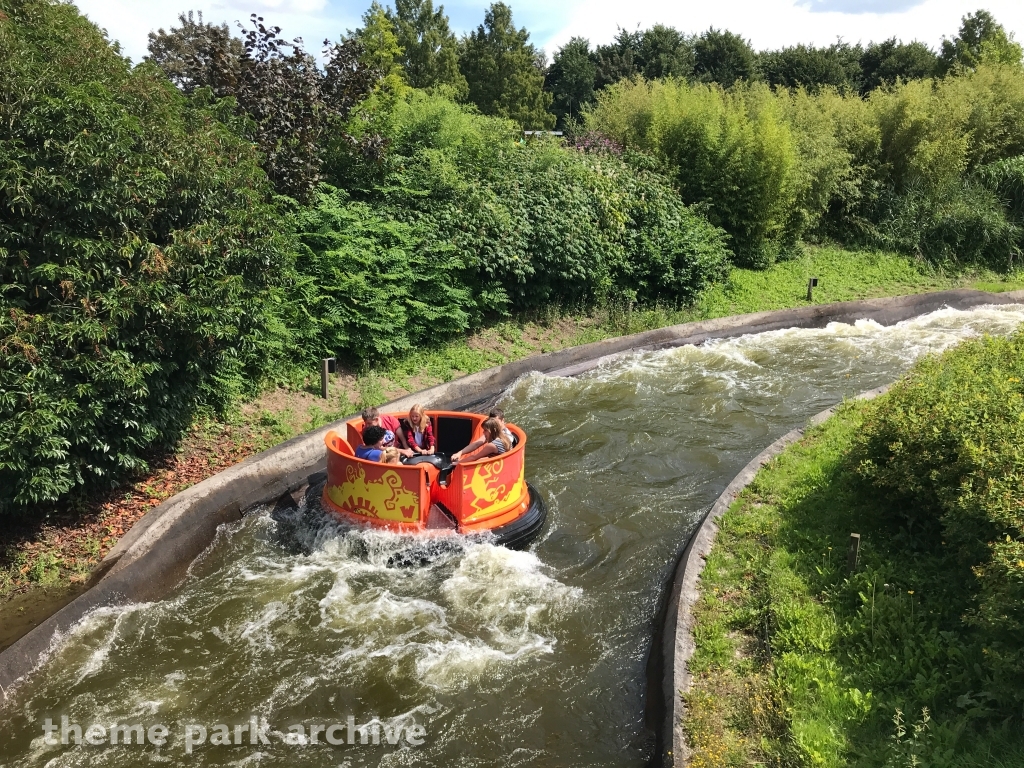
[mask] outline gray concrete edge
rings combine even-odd
[[[189,565],[211,543],[220,524],[238,519],[245,508],[274,500],[316,479],[325,468],[324,434],[343,425],[343,420],[292,439],[244,461],[180,493],[145,514],[107,555],[100,567],[100,577],[91,588],[0,653],[0,689],[5,702],[13,689],[46,659],[52,649],[88,612],[102,606],[161,599],[186,576]],[[520,377],[535,372],[558,376],[577,376],[620,354],[641,350],[660,349],[792,327],[823,327],[830,322],[848,322],[868,318],[887,325],[948,306],[962,310],[980,305],[1024,302],[1024,291],[996,294],[970,290],[949,291],[782,309],[689,323],[601,341],[518,360],[441,384],[390,402],[381,408],[402,412],[417,402],[433,408],[460,410],[492,401]]]
[[[663,631],[665,674],[663,684],[667,722],[664,733],[671,734],[671,750],[664,757],[662,764],[668,768],[688,765],[692,754],[687,745],[682,726],[686,707],[681,695],[690,690],[692,680],[688,665],[695,651],[693,606],[699,597],[699,579],[718,532],[717,522],[764,466],[790,446],[802,438],[806,430],[827,420],[839,408],[839,403],[812,416],[805,427],[793,429],[767,447],[746,465],[725,489],[705,515],[699,527],[690,537],[673,577],[669,606]],[[886,385],[857,394],[852,400],[870,400],[884,393],[892,385]]]

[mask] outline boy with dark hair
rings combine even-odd
[[[363,408],[361,414],[364,424],[364,428],[369,425],[381,426],[385,431],[384,447],[396,447],[401,455],[407,457],[413,456],[413,452],[405,443],[400,424],[397,418],[389,414],[380,414],[377,408],[373,407]]]
[[[355,449],[355,453],[356,457],[379,463],[383,453],[386,431],[382,426],[371,424],[364,427],[362,433],[363,444]]]

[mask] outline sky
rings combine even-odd
[[[984,7],[1020,42],[1024,37],[1024,0],[712,0],[632,0],[626,4],[618,0],[505,0],[512,8],[515,25],[528,28],[533,43],[551,55],[573,36],[586,37],[594,45],[610,42],[619,28],[644,29],[659,22],[693,34],[713,26],[743,35],[758,50],[778,48],[799,43],[827,45],[840,38],[849,43],[877,41],[893,37],[908,41],[917,39],[937,49],[943,36],[955,36],[963,16]],[[247,21],[251,12],[261,13],[268,22],[281,27],[285,38],[302,37],[309,51],[316,52],[325,38],[335,40],[347,30],[357,28],[370,0],[147,0],[74,0],[77,6],[121,45],[123,52],[137,62],[145,55],[148,32],[175,26],[178,13],[187,10],[202,11],[207,22]],[[468,32],[481,23],[490,0],[453,0],[443,4],[456,34]]]

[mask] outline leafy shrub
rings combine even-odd
[[[1019,221],[1024,221],[1024,155],[1008,158],[980,167],[976,175],[981,182],[998,196],[1001,204]]]
[[[888,500],[887,513],[897,523],[918,528],[928,547],[947,552],[954,562],[971,568],[976,578],[973,603],[964,620],[978,635],[985,652],[976,677],[982,689],[981,698],[994,700],[1003,714],[1019,716],[1024,692],[1024,448],[1024,331],[1008,339],[988,338],[967,342],[940,356],[926,359],[868,409],[856,450],[860,475]]]
[[[143,452],[172,442],[200,404],[219,407],[281,354],[286,336],[273,314],[277,286],[288,269],[288,242],[276,234],[282,228],[254,148],[228,129],[223,108],[198,99],[188,103],[153,66],[132,67],[73,6],[33,0],[0,1],[0,175],[0,351],[0,510],[53,500],[85,485],[109,484],[128,471],[144,466]]]
[[[447,199],[427,198],[418,220],[451,244],[477,274],[476,288],[490,299],[481,309],[498,308],[497,297],[506,296],[509,308],[520,310],[547,305],[588,306],[611,293],[625,291],[641,304],[686,302],[722,275],[728,256],[723,233],[685,205],[664,178],[650,170],[639,171],[613,155],[598,156],[569,151],[551,144],[537,144],[525,147],[509,146],[500,161],[502,173],[466,179],[463,187]]]
[[[827,47],[819,48],[802,44],[760,54],[758,58],[758,67],[763,77],[769,84],[786,88],[803,87],[812,92],[831,87],[840,91],[858,90],[862,76],[860,62],[863,52],[862,48],[839,41]]]
[[[678,80],[652,83],[623,81],[599,94],[596,109],[588,116],[588,126],[623,144],[661,157],[673,168],[684,202],[706,204],[710,220],[729,233],[738,264],[766,266],[796,241],[805,223],[797,213],[798,158],[793,136],[772,93],[762,84],[725,91],[717,85],[691,85]]]
[[[450,247],[428,243],[416,227],[376,213],[368,204],[349,201],[345,192],[322,186],[312,207],[300,209],[294,217],[301,244],[297,266],[301,277],[294,307],[309,319],[293,323],[314,329],[303,339],[304,355],[341,354],[356,360],[380,359],[404,352],[437,336],[451,335],[468,328],[470,294],[462,285],[461,266]]]
[[[879,226],[877,240],[882,246],[894,250],[920,254],[934,263],[965,264],[982,264],[998,270],[1008,270],[1018,259],[1024,230],[1010,219],[996,194],[979,185],[968,182],[953,182],[938,189],[913,188],[902,196],[893,199],[892,210]]]
[[[672,80],[664,82],[623,81],[600,92],[586,126],[626,146],[651,153],[672,168],[684,201],[707,203],[709,219],[729,232],[739,265],[765,265],[786,252],[803,236],[822,236],[899,250],[947,264],[979,263],[1003,269],[1012,264],[1020,247],[1021,216],[1015,209],[1011,166],[998,165],[1024,155],[1024,72],[1013,66],[985,64],[941,80],[921,79],[874,89],[866,99],[825,87],[813,95],[802,89],[769,91],[763,84],[738,84],[727,90]]]
[[[191,14],[179,14],[180,27],[149,34],[149,61],[160,67],[177,86],[190,95],[200,88],[210,88],[217,98],[231,97],[244,117],[244,133],[260,147],[264,168],[278,191],[302,200],[308,199],[319,180],[330,133],[351,143],[351,138],[342,136],[339,128],[351,110],[388,73],[374,64],[367,65],[361,43],[353,38],[325,48],[326,66],[321,70],[313,56],[302,49],[301,40],[289,41],[279,36],[282,29],[265,24],[263,17],[251,14],[251,29],[240,26],[242,39],[232,37],[226,25],[203,23],[201,12],[197,23]],[[376,158],[381,148],[376,137],[364,136],[360,149]]]
[[[443,98],[417,93],[402,100],[389,110],[378,109],[367,122],[389,137],[391,151],[382,168],[349,167],[339,182],[358,178],[365,199],[382,201],[392,216],[416,225],[429,243],[447,244],[461,261],[463,277],[476,302],[475,324],[485,315],[548,305],[586,306],[611,293],[624,292],[641,304],[688,302],[721,274],[729,254],[721,231],[710,225],[700,212],[686,207],[674,189],[649,161],[636,155],[624,159],[613,152],[569,149],[549,140],[522,141],[511,122],[470,113]]]

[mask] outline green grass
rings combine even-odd
[[[692,768],[745,765],[898,768],[917,766],[960,768],[1024,764],[1024,737],[1018,728],[986,715],[984,692],[968,690],[971,669],[984,650],[961,620],[973,575],[894,527],[855,472],[849,452],[862,422],[865,403],[850,403],[763,469],[725,515],[701,578],[695,621],[694,689],[687,695],[686,737],[696,752]],[[847,543],[853,531],[862,535],[859,566],[852,576],[846,572]]]
[[[874,251],[852,251],[834,247],[807,247],[802,257],[778,263],[765,271],[734,269],[726,283],[713,289],[697,307],[702,319],[806,305],[807,280],[815,276],[820,280],[813,294],[815,304],[885,296],[904,295],[962,287],[998,292],[1024,288],[1024,273],[1000,274],[986,271],[949,274],[926,263],[897,254]]]

